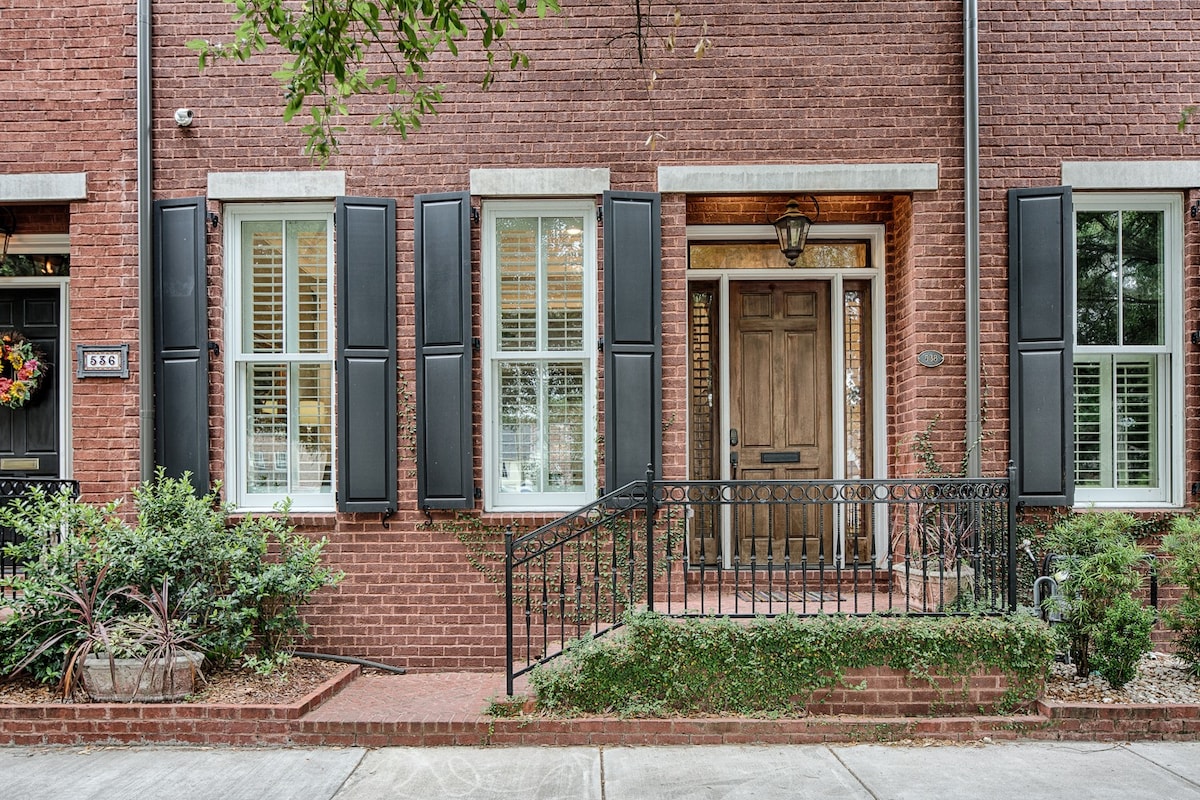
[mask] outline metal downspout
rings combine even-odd
[[[151,99],[151,6],[152,0],[137,0],[136,82],[138,263],[139,285],[139,319],[138,352],[140,464],[142,481],[152,477],[154,457],[154,392],[152,250],[153,246],[152,221]]]
[[[964,162],[965,218],[966,384],[966,420],[965,443],[967,450],[967,477],[979,477],[981,473],[982,422],[981,417],[980,302],[980,260],[979,223],[980,213],[978,71],[978,0],[964,0]]]

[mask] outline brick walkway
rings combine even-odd
[[[505,697],[505,675],[501,673],[418,673],[403,675],[361,675],[332,698],[305,716],[306,722],[382,723],[406,722],[427,724],[479,722],[486,719],[486,711],[492,699]]]

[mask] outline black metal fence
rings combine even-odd
[[[55,494],[65,489],[69,490],[72,497],[76,498],[80,495],[78,481],[63,479],[35,478],[2,478],[0,482],[0,506],[22,497],[35,487],[39,487],[47,494]],[[10,527],[0,525],[0,579],[12,577],[19,571],[21,565],[5,553],[6,546],[19,542],[19,534]],[[0,586],[0,599],[4,596],[5,590]]]
[[[508,693],[516,677],[559,654],[568,641],[587,635],[601,636],[620,626],[624,612],[644,608],[671,616],[704,615],[739,617],[822,614],[1005,612],[1016,607],[1016,554],[1009,478],[987,479],[761,482],[737,481],[648,481],[634,483],[550,524],[506,541]]]

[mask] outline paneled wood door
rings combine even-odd
[[[731,408],[730,452],[737,458],[736,478],[743,480],[807,480],[833,477],[833,423],[831,361],[830,287],[825,281],[745,281],[730,283],[729,304]],[[733,521],[734,562],[741,565],[830,566],[834,560],[834,524],[819,506],[750,503],[737,509]]]

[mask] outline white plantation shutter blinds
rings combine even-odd
[[[1075,363],[1075,431],[1076,483],[1082,487],[1145,488],[1160,484],[1159,450],[1158,373],[1157,359],[1099,356]]]
[[[1114,456],[1115,474],[1115,485],[1119,487],[1141,487],[1154,486],[1159,483],[1157,442],[1158,436],[1156,370],[1152,359],[1141,361],[1117,361],[1114,370],[1114,394],[1116,439]]]

